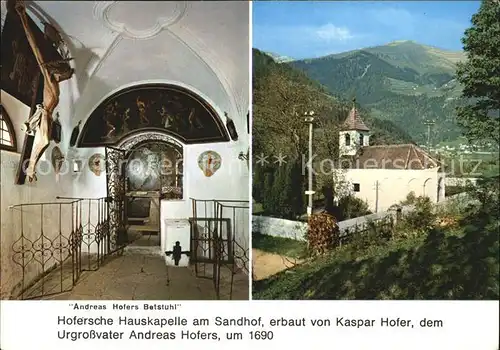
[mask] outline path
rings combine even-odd
[[[302,262],[302,260],[283,256],[278,254],[266,252],[261,250],[256,249],[252,249],[253,272],[253,278],[256,280],[260,280],[265,279],[284,270]]]

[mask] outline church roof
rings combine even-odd
[[[357,109],[355,105],[355,101],[354,100],[352,109],[350,111],[348,116],[344,122],[342,126],[342,130],[351,130],[368,131],[370,130],[365,124],[361,118]]]
[[[369,146],[361,147],[355,156],[349,160],[349,164],[344,163],[343,168],[366,169],[389,169],[412,170],[419,170],[436,168],[440,166],[439,162],[427,153],[417,146],[412,144],[402,144],[400,145],[389,145]]]

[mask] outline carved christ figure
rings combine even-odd
[[[15,4],[16,13],[18,13],[28,41],[42,73],[44,81],[43,98],[42,104],[37,106],[37,110],[29,119],[26,123],[28,127],[27,133],[34,133],[35,136],[31,154],[26,172],[29,182],[36,181],[36,166],[41,156],[47,148],[50,142],[50,131],[52,123],[52,114],[59,102],[59,82],[70,79],[74,73],[73,69],[60,70],[56,62],[46,62],[42,56],[41,51],[37,45],[34,34],[29,26],[29,22],[24,3],[24,1],[17,0]],[[50,65],[52,72],[48,70]]]

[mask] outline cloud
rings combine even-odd
[[[354,37],[351,33],[349,29],[345,27],[338,27],[331,23],[328,23],[318,28],[314,31],[318,39],[326,41],[342,41],[350,39]]]
[[[292,42],[305,41],[311,41],[328,43],[345,41],[357,37],[346,27],[335,26],[333,23],[328,23],[320,26],[290,26],[260,25],[254,26],[254,39],[265,39],[269,40],[273,38],[279,41],[288,40]]]
[[[292,57],[296,59],[308,57],[324,56],[325,55],[350,50],[352,45],[361,46],[354,43],[364,37],[357,33],[353,33],[349,28],[341,26],[337,26],[331,23],[319,25],[301,25],[297,26],[287,25],[253,25],[253,46],[266,51],[275,52],[284,55]]]

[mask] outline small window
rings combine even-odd
[[[359,142],[360,146],[363,146],[364,144],[364,135],[360,134],[359,138]]]
[[[361,184],[357,183],[352,184],[354,185],[354,192],[360,192],[360,185]]]
[[[13,126],[9,117],[5,109],[0,104],[0,149],[2,149],[16,152],[16,139]]]
[[[350,146],[351,142],[351,139],[349,134],[346,134],[345,137],[345,144],[346,146]]]

